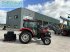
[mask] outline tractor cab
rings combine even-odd
[[[41,27],[42,26],[43,26],[41,22],[42,21],[36,20],[24,19],[23,22],[23,28],[20,29],[22,32],[24,28],[25,29],[29,30],[35,35],[37,35],[37,33]]]
[[[36,22],[32,20],[26,19],[25,21],[24,19],[23,26],[24,28],[28,28],[35,29],[37,28],[37,22]]]

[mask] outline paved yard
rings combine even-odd
[[[21,44],[18,39],[18,35],[17,34],[17,38],[16,42],[4,42],[2,41],[3,39],[4,32],[5,33],[8,31],[2,31],[4,30],[1,31],[0,29],[0,52],[70,52],[70,37],[67,37],[55,35],[54,36],[53,31],[51,31],[52,35],[52,39],[51,37],[52,43],[51,44],[46,46],[47,45],[42,45],[42,42],[40,40],[34,41],[36,40],[32,40],[32,42],[28,44]],[[16,31],[14,32],[18,34],[20,32]]]

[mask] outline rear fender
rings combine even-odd
[[[27,28],[21,28],[20,30],[21,32],[25,32],[26,31],[31,33],[33,38],[34,34],[34,33],[31,29]]]

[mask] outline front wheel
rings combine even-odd
[[[26,44],[30,42],[32,37],[31,33],[27,32],[22,32],[19,36],[19,40],[21,43]]]
[[[49,38],[43,38],[42,40],[44,44],[45,45],[49,45],[51,43],[51,39]]]

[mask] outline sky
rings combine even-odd
[[[0,3],[0,10],[4,10],[8,11],[12,10],[16,8],[23,7],[27,7],[29,5],[33,5],[40,4],[44,4],[46,2],[50,2],[54,0],[36,0],[38,1],[34,0],[13,0],[15,1],[11,0],[1,0]]]
[[[6,12],[13,10],[20,7],[29,9],[36,12],[49,16],[56,19],[61,20],[62,23],[62,20],[58,17],[63,16],[65,18],[67,18],[68,14],[70,14],[70,0],[0,0],[0,15],[1,13],[0,18],[0,23],[6,23]]]

